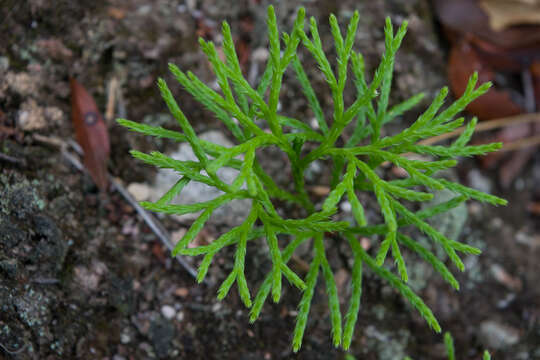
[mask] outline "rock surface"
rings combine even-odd
[[[217,209],[210,218],[209,223],[218,224],[239,225],[247,215],[250,208],[248,200],[234,200]],[[211,200],[223,194],[224,193],[219,190],[202,183],[190,182],[182,191],[171,203],[176,204],[189,204]],[[156,176],[155,181],[151,189],[151,193],[150,197],[152,201],[156,201],[164,194],[179,180],[179,176],[174,170],[168,169],[160,169]],[[168,155],[175,159],[185,161],[198,161],[189,144],[183,142],[177,150]],[[200,138],[223,146],[230,147],[234,145],[219,131],[210,131],[199,134]],[[230,185],[238,174],[237,170],[230,168],[222,168],[217,171],[218,177]],[[180,221],[193,220],[198,217],[199,213],[176,216]]]

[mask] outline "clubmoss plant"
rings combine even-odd
[[[458,253],[479,255],[479,249],[446,237],[428,224],[426,219],[449,210],[468,199],[472,199],[497,205],[506,204],[504,200],[438,177],[435,173],[457,165],[456,157],[483,154],[501,148],[499,143],[473,146],[467,145],[476,125],[475,118],[468,123],[462,135],[449,146],[429,146],[416,144],[419,140],[452,131],[464,124],[464,118],[453,119],[469,103],[489,89],[489,82],[476,87],[477,75],[472,76],[463,96],[442,111],[448,88],[441,89],[431,104],[410,127],[397,134],[383,136],[382,127],[419,103],[424,94],[417,95],[393,107],[388,107],[395,56],[405,34],[407,23],[403,22],[395,34],[390,19],[385,20],[385,51],[370,83],[365,76],[363,56],[353,49],[359,16],[355,11],[343,37],[335,15],[329,17],[337,57],[334,68],[323,49],[315,18],[309,20],[309,33],[304,30],[304,9],[300,7],[292,32],[279,34],[274,9],[270,5],[268,12],[269,59],[258,86],[253,88],[242,74],[229,26],[225,21],[222,27],[224,61],[220,58],[214,44],[200,39],[200,46],[211,64],[221,91],[214,91],[190,72],[185,73],[172,63],[169,68],[180,84],[226,126],[238,144],[229,148],[199,139],[163,79],[157,80],[161,94],[183,133],[119,119],[120,124],[140,133],[189,143],[198,161],[180,161],[158,152],[147,154],[134,150],[130,153],[147,164],[175,170],[181,175],[178,182],[155,203],[143,202],[145,209],[170,214],[201,213],[174,249],[173,255],[203,256],[199,267],[198,280],[204,279],[215,255],[224,247],[235,246],[234,268],[218,289],[218,298],[223,299],[236,281],[240,298],[250,310],[250,320],[256,321],[269,294],[276,303],[281,299],[283,278],[302,291],[293,338],[293,348],[296,352],[301,345],[316,284],[321,275],[327,290],[334,345],[350,346],[360,306],[363,266],[387,281],[411,303],[436,332],[442,330],[432,312],[407,284],[407,268],[401,251],[406,248],[431,264],[453,288],[460,288],[448,267],[428,249],[405,234],[404,227],[414,226],[443,248],[453,264],[463,272],[464,265]],[[217,208],[235,199],[251,199],[251,209],[243,223],[231,229],[210,244],[196,247],[188,246]],[[348,243],[353,261],[350,299],[346,315],[342,317],[334,275],[327,258],[328,235]],[[306,122],[280,113],[278,104],[284,73],[291,68],[319,124],[316,129]],[[247,242],[262,238],[267,242],[272,267],[255,294],[249,290],[244,269]],[[256,151],[269,145],[280,148],[290,160],[294,190],[283,189],[262,169]],[[304,174],[309,165],[319,159],[331,159],[333,163],[331,190],[322,204],[315,204],[306,189]],[[333,114],[330,120],[326,118],[298,55],[300,43],[313,56],[329,87],[333,101]],[[189,182],[200,182],[221,190],[224,194],[210,201],[184,205],[169,204]],[[298,245],[311,240],[313,250],[306,276],[295,272],[287,265]],[[364,207],[357,194],[362,191],[374,193],[379,206],[383,221],[379,224],[368,224]],[[450,201],[418,211],[413,210],[414,202],[428,201],[440,190],[447,188],[457,195]],[[275,200],[292,202],[305,209],[305,218],[284,219],[275,207]],[[384,180],[379,169],[385,161],[402,168],[410,175],[404,179]],[[332,220],[339,202],[346,197],[351,205],[355,223]],[[356,99],[350,104],[345,104],[343,95],[350,68],[356,90]],[[358,236],[372,236],[381,240],[372,256],[359,243]],[[239,170],[238,176],[230,185],[220,179],[216,172],[224,166]],[[389,252],[397,266],[397,276],[385,262]],[[435,160],[411,160],[407,153],[429,156]]]

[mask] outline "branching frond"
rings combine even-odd
[[[200,213],[174,249],[172,255],[202,256],[197,281],[204,279],[217,253],[229,246],[235,246],[234,266],[218,289],[218,299],[226,297],[235,283],[241,300],[250,310],[250,322],[258,318],[270,293],[274,303],[280,300],[283,286],[290,284],[302,291],[292,343],[295,352],[301,347],[311,304],[320,275],[327,294],[333,343],[346,349],[350,347],[360,309],[363,275],[367,270],[385,280],[409,302],[436,332],[441,330],[435,316],[422,300],[407,284],[408,276],[405,251],[429,263],[452,288],[459,290],[459,284],[445,262],[410,236],[408,227],[416,228],[444,250],[453,264],[463,272],[464,265],[460,255],[481,253],[479,249],[446,237],[425,220],[450,210],[469,199],[505,206],[505,200],[436,176],[438,172],[456,166],[458,157],[480,155],[500,149],[501,144],[469,145],[477,120],[473,119],[466,124],[466,130],[450,145],[421,145],[420,140],[447,133],[465,124],[465,118],[455,118],[468,104],[489,90],[489,83],[477,86],[478,75],[472,76],[463,95],[452,104],[445,105],[448,89],[441,89],[427,108],[410,126],[395,134],[381,135],[383,126],[420,103],[425,94],[418,94],[397,105],[389,106],[395,57],[408,27],[405,20],[395,32],[389,17],[384,27],[385,50],[370,83],[366,80],[364,60],[361,54],[353,49],[359,20],[358,12],[354,13],[348,25],[341,26],[334,14],[329,18],[330,30],[334,41],[335,59],[325,52],[316,20],[312,17],[305,28],[305,10],[300,8],[291,33],[280,33],[274,9],[270,6],[267,14],[269,58],[258,85],[251,85],[243,75],[229,25],[222,23],[224,57],[220,57],[214,44],[200,38],[200,47],[207,57],[221,90],[213,90],[190,72],[184,72],[171,63],[169,68],[181,86],[224,124],[238,144],[228,147],[199,139],[164,80],[158,79],[158,85],[165,103],[176,120],[181,132],[119,119],[118,123],[138,133],[188,143],[193,150],[197,161],[181,161],[158,152],[148,154],[133,150],[130,154],[148,164],[174,170],[180,174],[179,180],[156,202],[143,202],[142,206],[148,210],[169,214]],[[210,244],[193,247],[189,245],[218,208],[236,199],[247,199],[252,205],[244,223],[227,231]],[[329,234],[349,244],[352,261],[349,305],[343,318],[341,311],[338,291],[327,251]],[[318,124],[314,130],[308,121],[281,112],[278,105],[284,74],[289,67],[297,80]],[[283,189],[262,169],[257,150],[270,146],[276,147],[285,153],[290,162],[293,192]],[[312,162],[323,158],[333,160],[331,191],[322,203],[315,203],[306,190],[304,173]],[[265,238],[272,267],[256,293],[250,290],[245,275],[249,244]],[[333,103],[332,116],[327,119],[298,54],[301,45],[316,62],[326,81]],[[217,188],[222,194],[209,201],[178,205],[172,202],[190,182],[198,182]],[[313,249],[307,274],[296,273],[288,264],[299,245],[312,240]],[[275,200],[285,201],[304,208],[305,218],[283,218],[275,207]],[[432,200],[444,188],[457,195],[446,202],[414,211],[409,204]],[[405,170],[409,176],[405,179],[388,180],[382,176],[379,167],[385,161]],[[351,205],[353,223],[333,219],[345,198]],[[358,235],[381,238],[372,255],[359,244]],[[350,68],[356,91],[354,100],[347,105],[343,95]],[[216,175],[223,166],[238,169],[238,175],[230,185]],[[379,205],[374,209],[366,209],[358,192],[369,192]],[[381,213],[382,223],[368,225],[366,211]],[[305,152],[304,144],[308,142],[318,145]],[[421,160],[412,160],[407,154],[424,155]],[[453,348],[451,337],[445,336],[447,348]],[[352,134],[344,134],[345,128],[352,123]]]

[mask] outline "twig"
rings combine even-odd
[[[110,81],[108,85],[108,96],[105,114],[105,118],[108,124],[111,124],[114,118],[115,114],[116,97],[118,89],[118,79],[114,76]]]
[[[294,254],[291,256],[291,260],[295,262],[301,270],[305,272],[306,274],[309,270],[309,264],[298,256]]]
[[[44,144],[57,148],[61,148],[67,146],[65,142],[62,140],[56,137],[48,137],[38,134],[33,134],[33,139],[38,142]]]
[[[32,279],[31,282],[39,284],[48,285],[56,284],[60,283],[60,280],[55,278],[44,278],[39,277]]]
[[[531,114],[526,114],[503,118],[481,122],[476,126],[475,131],[485,131],[503,127],[507,127],[527,123],[540,123],[540,113],[529,113]],[[537,145],[540,144],[540,141],[536,135],[535,136],[512,142],[505,143],[499,151],[511,151]],[[430,145],[441,142],[441,141],[458,136],[465,130],[464,126],[449,133],[444,134],[426,139],[419,142],[420,145]]]
[[[164,228],[163,225],[137,203],[137,202],[125,188],[114,178],[110,177],[111,182],[114,188],[134,207],[137,212],[143,219],[146,223],[158,237],[167,248],[171,251],[175,248],[170,239],[167,232]],[[197,271],[180,256],[176,256],[177,261],[195,278],[197,277]]]
[[[14,128],[1,125],[0,126],[0,134],[5,135],[13,135],[17,133],[16,129]],[[2,113],[0,110],[0,120],[2,117]]]
[[[5,154],[0,152],[0,160],[5,161],[10,163],[19,165],[24,166],[26,165],[26,161],[25,163],[24,159],[19,159]]]
[[[529,113],[531,114],[526,114],[509,117],[486,121],[480,123],[475,127],[475,131],[480,132],[508,126],[512,126],[527,123],[540,123],[540,113]],[[455,137],[459,135],[467,128],[463,126],[451,132],[444,134],[432,137],[421,141],[417,144],[424,145],[431,145],[442,141],[451,138]]]
[[[502,148],[498,151],[511,151],[521,149],[538,145],[540,145],[540,135],[536,135],[536,136],[529,137],[524,139],[512,142],[506,143],[504,143]]]
[[[11,350],[6,347],[8,346],[6,346],[1,343],[0,344],[0,348],[7,353],[11,355],[16,355],[20,353],[25,350],[25,349],[27,345],[26,343],[23,343],[22,347],[19,349],[15,350]]]
[[[522,71],[521,76],[524,95],[525,105],[525,109],[527,113],[532,113],[536,111],[535,94],[533,80],[531,72],[528,68]]]

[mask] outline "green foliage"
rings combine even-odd
[[[182,133],[119,119],[120,124],[140,133],[190,143],[198,161],[179,161],[158,152],[147,154],[132,150],[133,156],[149,164],[177,171],[181,176],[178,182],[156,203],[143,202],[142,206],[149,210],[171,214],[202,213],[174,248],[173,255],[204,256],[199,268],[198,281],[203,280],[216,253],[228,246],[236,246],[233,269],[218,290],[218,298],[223,300],[235,282],[241,299],[247,307],[251,307],[250,320],[256,321],[270,292],[274,302],[279,302],[284,279],[302,291],[292,346],[296,352],[301,345],[315,288],[321,275],[327,290],[334,345],[348,349],[351,343],[360,305],[362,276],[365,267],[388,282],[414,306],[436,332],[442,330],[432,312],[407,284],[407,269],[402,252],[407,249],[432,265],[453,288],[458,289],[459,285],[449,268],[429,250],[404,233],[406,226],[416,227],[444,250],[459,270],[465,269],[460,254],[479,254],[480,250],[445,237],[424,220],[449,210],[469,199],[500,205],[507,201],[434,176],[438,172],[456,165],[455,157],[482,154],[501,148],[499,143],[474,146],[467,145],[477,123],[474,119],[467,124],[467,130],[450,146],[417,145],[419,140],[451,131],[464,124],[463,118],[453,119],[469,103],[489,89],[490,83],[477,86],[477,75],[472,76],[463,97],[441,111],[448,89],[443,88],[425,112],[411,125],[400,133],[383,136],[383,126],[420,102],[423,93],[392,107],[388,107],[395,55],[406,32],[406,21],[395,33],[389,18],[384,30],[386,49],[371,81],[366,80],[362,55],[352,49],[360,16],[355,12],[343,36],[336,18],[332,14],[330,22],[337,59],[334,68],[323,49],[315,18],[309,20],[309,33],[304,30],[304,8],[299,9],[292,32],[279,35],[274,9],[270,5],[268,12],[269,59],[259,85],[254,89],[242,75],[228,23],[223,23],[223,49],[225,60],[220,59],[214,45],[201,39],[201,48],[211,63],[221,91],[214,91],[189,72],[185,73],[173,64],[168,67],[183,87],[224,123],[238,144],[229,148],[199,139],[179,107],[164,80],[159,79],[158,85],[165,102],[181,128]],[[251,199],[251,209],[243,224],[231,229],[209,245],[194,247],[188,246],[217,208],[236,199]],[[327,258],[328,233],[349,243],[353,260],[350,302],[346,314],[342,316],[334,274]],[[279,113],[278,104],[284,72],[291,67],[318,122],[316,130],[305,122]],[[253,297],[246,281],[244,266],[248,242],[266,238],[272,268]],[[282,189],[260,166],[257,150],[270,146],[278,147],[285,153],[291,165],[294,190]],[[321,206],[313,203],[306,190],[304,174],[311,163],[319,159],[331,159],[333,163],[331,191]],[[297,53],[300,43],[313,56],[325,78],[333,99],[332,119],[326,117]],[[186,205],[168,204],[191,181],[206,183],[222,191],[223,195],[209,201]],[[313,252],[306,275],[296,274],[287,263],[298,246],[312,240]],[[384,223],[369,225],[364,207],[358,196],[361,191],[372,192],[377,200]],[[297,219],[284,219],[275,208],[274,200],[291,202],[304,209],[306,217]],[[417,211],[408,202],[426,202],[445,187],[457,195],[449,201]],[[384,161],[405,169],[410,177],[400,180],[386,180],[381,175],[380,166]],[[332,220],[340,202],[346,198],[350,202],[355,223]],[[343,96],[349,68],[357,92],[354,102],[346,105]],[[373,256],[359,245],[358,235],[382,239]],[[238,176],[231,185],[220,179],[216,172],[224,166],[239,170]],[[405,153],[428,155],[436,160],[410,160]],[[397,276],[385,262],[388,257],[393,257],[397,270]],[[256,120],[265,120],[268,130],[258,125]],[[349,138],[345,129],[351,127],[352,134]]]

